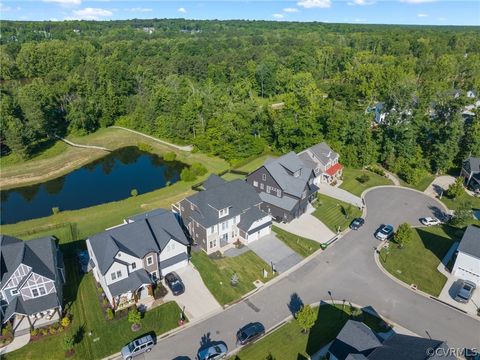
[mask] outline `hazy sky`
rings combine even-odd
[[[0,18],[12,20],[51,20],[55,21],[75,19],[106,20],[141,18],[176,18],[199,19],[244,19],[290,21],[309,21],[362,23],[452,25],[480,25],[480,1],[430,0],[314,0],[280,1],[267,0],[245,1],[226,0],[222,1],[202,0],[170,1],[157,0],[147,1],[120,1],[100,0],[96,1],[78,0],[52,0],[18,1],[0,0]]]

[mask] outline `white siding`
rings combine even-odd
[[[142,259],[137,258],[128,254],[121,252],[120,252],[114,257],[124,262],[129,264],[128,268],[128,272],[132,272],[137,270],[143,268],[143,263]],[[132,264],[135,263],[136,265],[135,269],[132,269]]]
[[[456,259],[454,267],[452,271],[453,275],[459,278],[472,281],[478,285],[480,285],[480,259],[474,257],[469,255],[462,252],[459,252]]]
[[[160,263],[179,254],[183,253],[187,253],[187,247],[184,245],[174,240],[170,240],[169,242],[164,249],[160,254]]]
[[[116,262],[114,262],[108,270],[105,275],[105,280],[107,285],[109,285],[121,280],[122,280],[128,277],[128,270],[126,265]],[[121,276],[119,277],[117,276],[117,272],[121,271]],[[112,274],[115,274],[115,280],[112,280]]]
[[[257,232],[247,235],[247,239],[245,239],[245,240],[247,244],[259,239],[260,238],[271,233],[271,226],[269,226],[264,228]],[[262,225],[271,221],[271,216],[268,215],[263,218],[256,221],[250,226],[249,231],[262,226]]]

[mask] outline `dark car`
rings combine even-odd
[[[185,290],[184,284],[183,283],[180,277],[174,272],[172,272],[165,275],[165,282],[172,292],[172,294],[176,296],[182,294]]]
[[[363,218],[356,218],[351,222],[350,227],[350,229],[354,230],[358,230],[360,227],[364,225],[365,221]]]
[[[265,334],[265,330],[264,325],[258,322],[254,322],[256,323],[252,323],[248,324],[242,328],[237,332],[237,345],[244,345],[257,339],[263,335]]]
[[[394,229],[393,225],[387,224],[388,225],[383,225],[379,228],[375,234],[375,237],[380,240],[386,240],[390,239],[393,235],[394,233]]]
[[[221,342],[218,343],[214,344],[213,344],[203,347],[198,351],[196,359],[199,360],[212,360],[223,359],[227,356],[228,352],[228,349],[225,343]]]
[[[475,283],[472,282],[467,280],[461,280],[459,284],[460,285],[459,289],[455,298],[456,301],[463,303],[468,303],[476,287]]]

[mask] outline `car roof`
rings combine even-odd
[[[219,347],[222,352],[226,352],[227,350],[227,348],[225,344],[221,343],[216,343],[218,344],[213,344],[202,348],[198,351],[198,355],[199,357],[203,357],[211,354],[216,353],[215,347]]]
[[[137,346],[146,343],[150,341],[153,341],[153,338],[149,335],[142,337],[133,341],[133,343]]]
[[[254,322],[256,323],[252,323],[248,324],[239,330],[241,331],[249,334],[255,332],[259,330],[263,330],[264,328],[263,324],[262,324],[258,322]]]

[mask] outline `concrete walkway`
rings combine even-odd
[[[104,147],[97,146],[93,145],[86,145],[73,143],[72,141],[66,139],[59,136],[55,135],[55,137],[71,146],[80,148],[93,149],[100,150],[104,151],[111,152],[111,150]]]
[[[318,192],[320,193],[353,205],[359,208],[363,207],[362,206],[362,201],[360,197],[358,197],[347,191],[337,187],[331,186],[327,184],[320,184]]]
[[[28,333],[14,337],[14,339],[11,343],[4,347],[0,348],[0,355],[2,355],[19,349],[28,344],[30,340],[30,332],[28,332]]]
[[[442,193],[442,192],[446,191],[451,184],[454,183],[456,178],[452,176],[448,175],[443,175],[445,176],[440,176],[434,179],[424,192],[427,195],[435,198],[439,197]]]
[[[188,145],[184,146],[174,144],[154,137],[134,130],[119,126],[110,126],[110,128],[121,129],[127,131],[143,136],[152,140],[163,144],[183,151],[190,152],[194,149],[192,145]]]
[[[302,257],[293,251],[293,250],[280,240],[273,234],[269,234],[249,244],[248,247],[252,250],[269,265],[273,264],[277,272],[282,273],[289,269],[302,260]]]
[[[399,178],[394,174],[388,171],[383,168],[382,169],[384,170],[386,177],[392,181],[395,186],[401,186]]]

